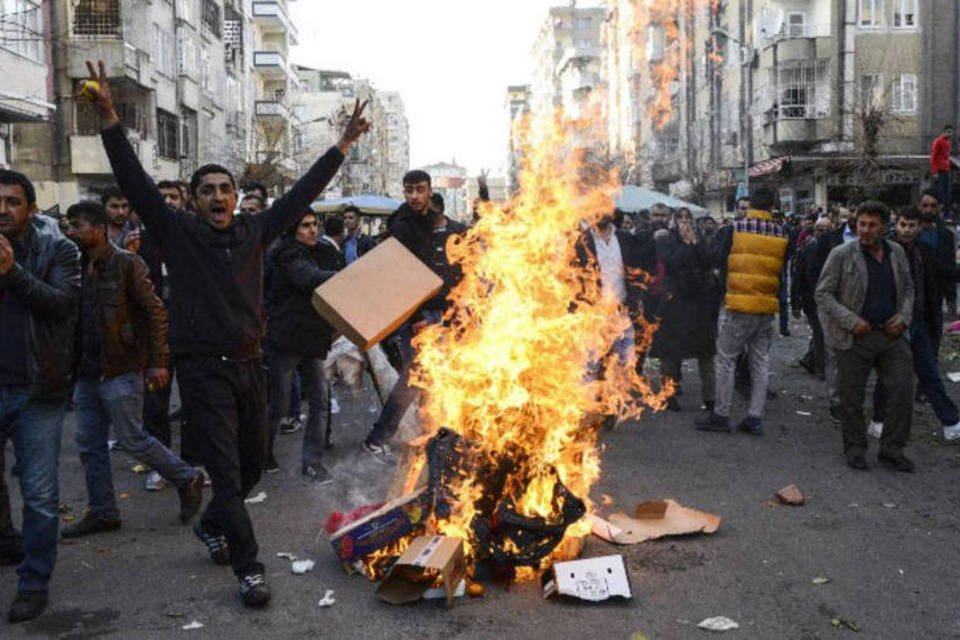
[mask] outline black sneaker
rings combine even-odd
[[[45,610],[48,600],[48,596],[46,591],[18,591],[18,592],[8,612],[7,620],[11,623],[17,623],[27,621],[38,617]]]
[[[304,465],[302,468],[302,474],[305,478],[310,480],[319,485],[328,484],[333,483],[333,478],[322,464],[316,464],[314,465]]]
[[[666,407],[669,411],[678,412],[682,410],[678,400],[675,396],[671,396],[667,402],[667,407]]]
[[[184,523],[188,522],[199,510],[202,504],[204,479],[202,472],[198,472],[193,479],[186,485],[178,489],[180,504],[179,519]]]
[[[894,470],[907,473],[911,473],[915,472],[915,466],[913,462],[903,454],[889,455],[881,453],[882,454],[878,454],[878,462],[884,464],[893,468]]]
[[[746,416],[737,426],[737,430],[755,436],[763,436],[763,427],[760,419],[752,416]]]
[[[270,590],[262,574],[251,574],[239,578],[240,588],[240,592],[243,604],[248,607],[261,607],[266,605],[269,601],[271,597]]]
[[[292,434],[297,432],[302,428],[302,424],[299,418],[285,418],[281,420],[278,428],[279,434]]]
[[[719,415],[712,411],[696,419],[694,424],[696,429],[701,431],[721,433],[730,433],[729,419]]]
[[[268,454],[267,459],[264,466],[264,472],[268,474],[272,474],[278,472],[280,468],[274,454],[272,452]]]
[[[101,532],[116,530],[120,528],[122,524],[120,518],[102,518],[88,511],[81,520],[68,527],[63,528],[61,535],[64,538],[77,538]]]
[[[222,535],[214,535],[207,532],[200,521],[197,521],[193,528],[194,533],[206,546],[210,557],[213,562],[218,565],[227,565],[230,563],[229,550],[226,538]]]

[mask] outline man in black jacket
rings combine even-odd
[[[960,439],[960,410],[947,394],[942,381],[933,337],[940,326],[942,299],[942,289],[955,286],[960,277],[960,273],[955,266],[944,266],[930,248],[918,241],[921,230],[921,213],[916,207],[908,207],[899,212],[894,239],[905,249],[908,258],[915,291],[912,321],[909,330],[914,369],[921,391],[941,423],[943,439],[948,442]],[[882,432],[882,424],[885,416],[886,400],[884,386],[878,380],[874,396],[874,428]]]
[[[921,229],[917,242],[926,246],[943,269],[953,269],[956,264],[956,237],[943,223],[939,193],[933,189],[927,189],[922,193],[920,201]],[[951,316],[956,315],[957,299],[957,288],[955,284],[945,284],[936,291],[936,310],[929,320],[931,324],[934,353],[938,355],[943,329],[943,304],[945,300]]]
[[[268,296],[269,318],[266,339],[271,404],[268,413],[270,434],[267,469],[278,467],[273,450],[274,439],[279,431],[281,418],[288,413],[291,396],[291,382],[295,371],[300,370],[303,390],[308,402],[309,412],[304,435],[300,471],[304,477],[319,484],[332,483],[332,477],[321,462],[323,449],[330,443],[330,400],[328,384],[323,372],[323,363],[331,344],[333,329],[312,307],[311,300],[314,289],[335,274],[343,266],[336,261],[321,265],[321,255],[330,255],[327,250],[340,254],[332,245],[320,247],[317,215],[308,211],[292,231],[283,237],[275,255],[272,280]]]
[[[126,137],[113,105],[102,60],[98,71],[88,62],[91,77],[99,83],[99,90],[89,90],[101,119],[103,143],[118,183],[162,249],[169,270],[170,344],[175,358],[182,400],[195,434],[200,457],[211,478],[214,496],[194,529],[215,562],[224,564],[229,560],[238,579],[244,605],[264,606],[271,598],[258,557],[258,547],[244,499],[261,477],[266,441],[266,384],[261,361],[261,342],[264,330],[262,285],[264,251],[270,242],[295,223],[333,178],[350,146],[371,126],[362,116],[366,104],[358,101],[337,146],[332,148],[283,196],[257,216],[234,216],[238,196],[233,176],[223,166],[207,164],[195,171],[190,184],[196,215],[168,209]]]
[[[800,365],[811,374],[824,378],[826,369],[826,350],[822,325],[819,320],[814,294],[823,264],[818,260],[819,242],[827,242],[826,236],[832,229],[832,224],[829,218],[821,217],[815,223],[812,234],[798,251],[793,262],[790,282],[791,290],[791,307],[795,318],[799,319],[802,313],[806,317],[812,333],[812,337],[807,352],[799,361]]]
[[[37,216],[36,195],[32,183],[21,173],[0,169],[0,441],[13,440],[23,505],[23,559],[17,569],[19,579],[17,595],[7,615],[11,623],[37,618],[46,606],[48,585],[56,562],[59,515],[58,465],[65,403],[69,391],[74,332],[80,287],[79,255],[76,246],[64,237],[54,223],[47,224]],[[6,523],[0,522],[0,527],[13,529],[6,503]]]
[[[116,248],[108,239],[108,217],[103,207],[93,201],[73,204],[67,211],[71,237],[81,249],[84,256],[78,340],[79,352],[75,401],[77,418],[76,441],[84,469],[90,508],[82,519],[63,530],[63,538],[74,538],[119,528],[121,523],[115,496],[107,441],[111,426],[118,443],[137,460],[157,470],[163,478],[178,487],[180,498],[180,521],[187,522],[196,514],[202,503],[203,476],[197,469],[183,461],[144,429],[143,408],[145,388],[168,386],[170,381],[166,312],[150,281],[148,268],[137,255]]]
[[[432,193],[431,176],[422,170],[413,170],[406,173],[403,179],[405,203],[387,219],[387,231],[427,266],[434,268],[433,226],[430,216],[430,204]],[[400,376],[390,393],[378,419],[363,444],[363,449],[374,456],[378,461],[385,462],[392,454],[387,442],[395,433],[404,414],[416,396],[416,390],[409,386],[409,372],[414,355],[411,343],[415,324],[424,321],[418,310],[409,321],[400,327],[392,336],[399,351],[401,360]]]

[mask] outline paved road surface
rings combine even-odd
[[[13,628],[0,621],[0,636],[13,637],[373,638],[627,638],[640,631],[650,638],[705,638],[695,625],[706,616],[726,615],[742,625],[725,637],[810,639],[842,637],[830,624],[834,617],[857,621],[865,638],[960,638],[960,609],[957,605],[960,527],[960,449],[939,444],[931,435],[936,423],[928,408],[919,406],[910,453],[919,471],[908,476],[874,466],[868,474],[847,469],[842,460],[839,432],[829,419],[820,385],[792,364],[776,366],[772,386],[780,394],[768,406],[765,437],[704,434],[691,429],[699,392],[695,371],[687,370],[682,413],[663,413],[604,436],[604,473],[595,495],[609,494],[627,511],[640,500],[668,497],[724,516],[722,529],[713,536],[678,538],[616,549],[592,537],[587,555],[625,554],[635,597],[631,602],[597,605],[544,601],[534,583],[516,585],[509,591],[492,588],[483,599],[463,600],[450,612],[435,602],[397,608],[381,603],[365,578],[344,575],[327,544],[314,542],[327,513],[381,499],[391,472],[358,453],[358,445],[373,419],[368,399],[345,400],[336,424],[337,447],[327,460],[337,482],[320,488],[306,484],[298,476],[299,437],[280,437],[281,473],[265,478],[257,489],[268,493],[265,503],[250,506],[275,599],[267,611],[243,610],[231,571],[211,564],[188,527],[178,524],[176,492],[146,493],[126,454],[113,454],[117,490],[130,495],[121,501],[123,529],[61,546],[48,612],[40,619]],[[61,470],[63,502],[81,515],[86,497],[69,417]],[[794,363],[807,338],[802,323],[794,323],[795,337],[775,341],[775,360]],[[810,497],[806,507],[771,506],[774,491],[794,482]],[[275,556],[281,550],[316,559],[317,569],[304,576],[292,576],[288,562]],[[14,594],[14,568],[0,568],[0,601],[5,609]],[[326,589],[335,589],[337,602],[331,609],[316,606]],[[181,626],[197,620],[204,628],[182,632]],[[819,587],[810,581],[821,574],[832,581]]]

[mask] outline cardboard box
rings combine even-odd
[[[704,533],[712,534],[719,529],[722,519],[718,516],[682,506],[672,499],[667,499],[662,501],[643,503],[636,510],[644,518],[632,518],[622,513],[616,513],[605,519],[590,513],[593,534],[609,542],[629,545],[663,537]],[[657,518],[656,513],[661,513],[662,506],[662,514]]]
[[[424,489],[388,502],[383,507],[361,519],[351,523],[337,531],[330,536],[331,545],[342,563],[349,564],[378,550],[405,536],[411,535],[423,527],[430,513],[429,492]]]
[[[462,538],[438,536],[423,536],[415,539],[394,565],[377,589],[378,596],[384,601],[396,605],[411,603],[422,599],[440,578],[444,590],[447,608],[452,607],[466,570]]]
[[[629,579],[622,555],[612,555],[594,558],[555,563],[544,575],[542,579],[544,599],[554,595],[561,595],[591,602],[603,601],[613,597],[628,599],[632,598]]]
[[[400,327],[421,305],[439,292],[443,285],[443,280],[393,237],[386,240],[315,290],[313,296],[313,307],[337,330],[363,350],[368,349]]]

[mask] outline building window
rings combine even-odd
[[[198,50],[195,33],[187,27],[181,26],[177,31],[178,56],[177,61],[179,75],[186,75],[194,78],[197,76],[198,60]]]
[[[74,0],[73,5],[73,19],[72,24],[74,36],[105,37],[119,37],[121,33],[121,22],[119,0]]]
[[[899,29],[916,29],[918,24],[917,20],[918,12],[918,4],[917,0],[893,0],[894,4],[893,13],[893,27]]]
[[[0,0],[0,47],[19,55],[38,62],[43,62],[44,43],[43,23],[40,7],[40,3],[34,0]]]
[[[787,31],[787,36],[790,38],[801,38],[806,36],[805,18],[806,18],[805,14],[801,12],[791,12],[788,16],[786,27]]]
[[[824,60],[785,63],[777,67],[775,73],[776,99],[776,116],[781,119],[814,119],[828,117],[830,113],[830,90],[828,61]]]
[[[859,0],[858,25],[864,29],[878,29],[883,27],[884,0]]]
[[[172,32],[163,29],[155,22],[154,27],[153,39],[155,62],[156,70],[161,74],[172,78],[177,73],[177,57],[174,36]]]
[[[893,107],[894,112],[902,114],[915,114],[917,111],[917,76],[913,74],[903,74],[895,77],[892,91]]]
[[[211,34],[219,39],[221,34],[221,10],[214,0],[203,0],[202,11],[202,27],[205,34]]]
[[[159,156],[163,158],[175,161],[179,159],[179,125],[177,116],[161,110],[157,110],[157,151]]]

